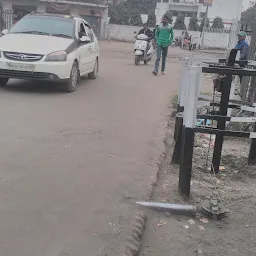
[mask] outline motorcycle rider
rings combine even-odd
[[[153,36],[152,35],[152,31],[148,28],[148,24],[146,22],[145,24],[144,22],[143,27],[139,32],[138,35],[143,34],[144,34],[149,37]]]
[[[153,32],[148,28],[148,24],[146,22],[145,24],[144,22],[143,27],[139,32],[138,35],[143,34],[147,36],[148,36],[148,42],[147,47],[145,52],[145,56],[146,56],[148,51],[150,47],[149,42],[154,36]]]

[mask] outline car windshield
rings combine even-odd
[[[73,38],[74,34],[74,20],[60,17],[50,17],[46,16],[44,17],[29,16],[25,18],[24,18],[17,23],[10,31],[11,34],[18,33],[31,34],[46,35],[62,37]]]

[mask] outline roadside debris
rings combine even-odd
[[[155,226],[160,227],[167,224],[167,221],[162,220]]]
[[[206,230],[205,229],[205,227],[204,227],[200,225],[199,227],[198,225],[198,229],[202,231]]]
[[[181,215],[193,217],[196,215],[196,207],[192,205],[173,204],[165,203],[147,202],[136,202],[137,205],[143,206],[148,208],[153,209],[157,211],[166,212],[164,213],[169,212],[176,215]]]
[[[200,248],[198,251],[198,254],[202,254],[202,250]]]
[[[217,220],[217,219],[221,219],[227,216],[227,211],[221,202],[220,199],[215,196],[211,196],[213,197],[209,200],[205,200],[202,204],[202,212],[209,218]]]
[[[203,218],[199,220],[204,224],[208,224],[209,222],[209,220],[205,218]]]
[[[195,221],[191,219],[189,220],[188,221],[190,225],[194,225],[195,223]]]

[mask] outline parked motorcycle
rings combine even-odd
[[[143,61],[145,65],[150,61],[154,53],[154,47],[152,41],[154,39],[147,36],[144,34],[140,34],[136,36],[136,39],[134,47],[135,59],[135,65],[139,65],[140,62]]]

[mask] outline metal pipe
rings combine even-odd
[[[191,216],[191,217],[195,216],[196,212],[196,207],[192,205],[174,204],[165,203],[149,202],[136,202],[136,204],[142,206],[162,212],[168,212],[176,215],[180,215]]]

